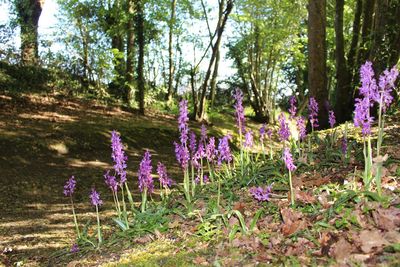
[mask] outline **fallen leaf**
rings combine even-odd
[[[306,204],[311,204],[316,202],[316,200],[314,196],[311,193],[299,190],[300,189],[296,189],[295,192],[295,199],[300,202]]]
[[[208,261],[203,257],[201,256],[197,256],[193,261],[194,264],[201,265],[208,265]]]
[[[359,236],[359,240],[361,244],[361,250],[365,253],[370,253],[373,249],[374,248],[380,248],[385,245],[389,244],[389,242],[385,239],[380,231],[376,230],[364,230],[360,232]]]
[[[400,209],[393,207],[388,208],[390,209],[383,209],[381,208],[376,210],[372,212],[373,218],[376,224],[380,229],[387,230],[392,230],[397,228],[400,227]]]
[[[336,259],[339,263],[343,263],[350,255],[352,251],[353,247],[344,237],[340,237],[340,238],[331,248],[329,252],[330,255]]]
[[[288,236],[294,233],[299,230],[305,229],[307,225],[307,223],[305,222],[303,214],[301,212],[295,211],[289,208],[283,208],[285,209],[281,209],[281,213],[283,221],[283,224],[281,229],[283,234],[286,236]]]

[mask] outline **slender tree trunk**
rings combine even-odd
[[[138,53],[137,76],[138,93],[139,111],[141,115],[145,115],[145,89],[144,66],[145,41],[144,24],[144,20],[143,3],[141,0],[137,0],[136,5],[136,27],[137,33]]]
[[[199,108],[195,119],[199,121],[203,120],[205,118],[205,114],[206,110],[205,109],[206,95],[208,84],[211,74],[211,70],[215,60],[217,52],[217,47],[219,47],[224,29],[229,15],[231,13],[233,6],[234,0],[228,0],[226,8],[224,12],[224,16],[220,25],[222,26],[216,28],[217,35],[217,39],[213,47],[212,48],[212,53],[209,64],[202,87],[200,99],[199,104]]]
[[[176,9],[176,4],[177,0],[171,0],[171,12],[169,24],[169,39],[168,43],[169,69],[168,85],[168,89],[166,97],[167,102],[171,102],[173,95],[173,80],[174,76],[173,47],[173,32],[175,23]]]
[[[360,31],[360,26],[363,2],[362,0],[357,0],[353,24],[352,29],[352,37],[350,47],[347,58],[348,58],[348,63],[347,65],[351,76],[350,77],[352,78],[357,69],[358,70],[357,66],[355,66],[356,62],[356,55],[359,41]],[[353,89],[354,85],[354,84],[352,80],[351,81],[351,85],[350,85]]]
[[[135,53],[134,52],[135,48],[134,19],[134,9],[135,11],[134,1],[130,0],[127,0],[128,21],[127,24],[127,30],[126,61],[126,88],[125,86],[126,101],[130,104],[135,99],[134,94],[134,87],[133,83],[134,79],[134,57]]]
[[[347,120],[351,119],[351,115],[352,111],[350,107],[352,92],[350,84],[350,78],[346,62],[345,56],[344,45],[343,22],[344,4],[344,0],[336,0],[335,23],[335,32],[336,48],[335,52],[336,64],[336,94],[335,109],[336,117],[338,122],[344,122]]]
[[[373,20],[375,0],[364,0],[363,4],[362,19],[363,22],[362,25],[361,42],[359,48],[357,59],[357,67],[359,68],[369,57],[369,50],[371,43],[371,31],[373,24]],[[352,80],[357,84],[359,79],[358,78],[358,72],[355,72]]]
[[[308,11],[308,65],[309,71],[308,76],[308,80],[310,92],[310,96],[313,96],[316,100],[320,108],[319,115],[319,124],[321,128],[326,128],[328,125],[328,113],[325,108],[325,104],[328,99],[327,79],[326,52],[326,0],[309,0]]]
[[[38,47],[38,24],[42,9],[45,2],[44,0],[16,0],[15,5],[18,16],[18,20],[20,27],[21,51],[21,57],[22,63],[28,65],[37,64],[39,60]]]

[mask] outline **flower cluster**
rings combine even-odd
[[[208,143],[206,147],[206,155],[207,159],[209,162],[213,162],[215,158],[216,154],[215,137],[210,137]]]
[[[200,143],[203,144],[205,144],[207,140],[207,129],[205,125],[203,124],[202,123],[201,128]]]
[[[239,128],[239,133],[242,134],[245,132],[245,120],[243,104],[243,94],[241,90],[240,89],[236,89],[236,91],[234,97],[236,101],[234,106],[235,110],[236,119],[238,130]]]
[[[190,153],[192,157],[193,159],[193,157],[196,152],[197,143],[196,138],[196,134],[192,131],[191,130],[189,137],[189,147]]]
[[[99,206],[103,204],[103,202],[100,198],[100,197],[99,193],[94,189],[96,188],[92,188],[92,190],[90,196],[91,202],[93,206]]]
[[[218,152],[218,165],[220,165],[224,162],[230,163],[232,160],[232,154],[230,149],[229,142],[230,137],[231,136],[227,135],[219,139]]]
[[[150,155],[149,151],[146,151],[142,160],[140,164],[138,173],[139,183],[139,188],[142,193],[146,188],[147,192],[152,193],[154,188],[153,182],[152,175],[151,155]]]
[[[399,73],[396,67],[393,67],[390,71],[386,69],[380,77],[379,80],[378,99],[375,99],[375,101],[381,104],[382,104],[382,108],[383,112],[386,112],[387,108],[389,107],[393,100],[393,98],[391,94],[392,90],[395,86],[395,82],[399,74]]]
[[[331,128],[333,128],[336,123],[336,120],[334,112],[331,110],[329,112],[329,123]]]
[[[293,119],[296,115],[297,109],[296,105],[297,101],[295,96],[291,96],[289,101],[290,103],[289,114],[290,112],[290,118]]]
[[[182,169],[186,169],[188,167],[188,163],[190,158],[188,149],[184,146],[176,142],[174,142],[176,158]]]
[[[260,128],[259,132],[260,138],[260,140],[262,143],[265,138],[266,130],[266,126],[264,123]]]
[[[64,191],[63,191],[65,196],[72,196],[75,190],[76,186],[76,181],[74,177],[75,176],[71,176],[69,180],[66,183],[64,187]]]
[[[281,113],[278,118],[279,124],[280,122],[280,127],[278,133],[281,141],[288,141],[290,136],[290,130],[288,124],[287,124],[285,115],[282,113]]]
[[[299,136],[300,140],[304,140],[307,134],[306,127],[306,122],[304,117],[303,116],[300,116],[296,117],[296,124],[299,134]]]
[[[313,129],[319,127],[318,122],[318,113],[319,109],[318,104],[314,97],[310,97],[308,106],[309,112],[309,118],[311,125]]]
[[[187,100],[182,100],[179,104],[179,115],[178,122],[179,126],[178,126],[180,134],[180,138],[181,144],[185,144],[186,145],[188,139],[188,135],[189,131],[188,124],[189,119],[188,114],[188,106],[187,108],[188,103]]]
[[[245,135],[245,139],[243,145],[246,148],[252,148],[254,144],[253,139],[253,134],[251,130],[247,130],[249,131],[246,131]]]
[[[167,173],[166,166],[160,162],[158,162],[157,167],[157,171],[159,178],[159,180],[161,184],[164,188],[170,188],[174,182],[172,181],[174,180],[170,179]]]
[[[290,171],[294,171],[297,167],[294,165],[292,156],[289,148],[285,147],[283,153],[283,159],[288,170]]]
[[[341,150],[342,154],[346,155],[347,154],[348,146],[348,141],[346,137],[344,135],[341,140]]]
[[[207,175],[203,175],[203,181],[205,184],[209,183],[209,179]],[[200,177],[198,174],[195,179],[195,183],[198,184],[200,183]]]
[[[127,161],[127,157],[125,154],[124,149],[119,133],[114,130],[111,135],[112,158],[114,162],[114,169],[116,172],[120,177],[120,183],[122,184],[126,182],[126,170],[127,166],[126,161]]]
[[[106,185],[114,192],[116,192],[118,189],[118,184],[116,180],[116,177],[111,175],[110,176],[110,171],[108,170],[104,175]]]
[[[254,187],[249,190],[249,191],[254,198],[258,201],[260,202],[265,201],[269,201],[271,192],[271,186],[268,186],[264,188],[260,187]]]

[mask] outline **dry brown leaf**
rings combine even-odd
[[[307,225],[306,221],[302,218],[304,218],[302,213],[297,211],[295,211],[289,208],[283,208],[285,209],[281,209],[281,213],[283,220],[283,224],[281,229],[283,234],[286,236],[288,236],[294,233],[299,230],[305,229]]]
[[[389,242],[385,239],[380,231],[376,230],[362,230],[359,235],[359,239],[361,246],[361,250],[365,253],[370,253],[373,249],[374,248],[380,248],[385,245],[389,244]]]
[[[387,209],[379,209],[375,210],[372,214],[375,222],[377,226],[381,229],[386,230],[392,230],[396,229],[400,227],[400,209],[393,207],[391,207]]]
[[[338,262],[342,263],[346,259],[349,257],[352,251],[353,247],[344,237],[341,237],[331,248],[329,252],[330,255],[335,258]]]
[[[306,204],[311,204],[316,202],[316,200],[314,196],[311,193],[299,190],[300,189],[296,189],[295,192],[295,199],[300,202]]]

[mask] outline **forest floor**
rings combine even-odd
[[[173,178],[181,177],[174,155],[173,141],[178,139],[176,116],[153,111],[145,117],[116,106],[107,106],[93,101],[45,95],[1,93],[0,98],[0,191],[0,262],[7,266],[99,266],[199,266],[203,265],[226,266],[253,266],[259,264],[314,265],[352,265],[356,264],[392,266],[400,264],[400,201],[399,197],[400,157],[400,114],[395,114],[387,123],[387,134],[384,151],[391,156],[385,164],[383,184],[386,197],[382,199],[371,193],[359,193],[360,180],[356,174],[363,168],[362,156],[354,134],[350,141],[351,156],[346,164],[338,154],[321,141],[314,158],[305,160],[294,175],[297,203],[296,207],[290,207],[286,197],[288,182],[283,182],[285,171],[279,159],[272,161],[256,155],[259,163],[250,170],[247,181],[224,181],[221,208],[215,205],[215,187],[210,186],[200,190],[189,215],[180,204],[181,198],[177,195],[165,204],[166,210],[157,204],[151,208],[154,213],[141,219],[147,222],[153,220],[158,227],[148,231],[114,235],[112,202],[107,201],[100,211],[107,242],[99,249],[82,246],[78,253],[70,253],[71,245],[76,241],[68,198],[63,196],[63,185],[72,174],[76,177],[78,186],[74,197],[80,222],[96,223],[94,209],[89,204],[89,193],[92,186],[96,187],[105,201],[113,198],[104,185],[103,173],[112,168],[110,138],[111,130],[118,130],[126,147],[130,188],[137,188],[136,171],[145,149],[151,152],[154,166],[158,160],[164,162]],[[229,114],[220,114],[214,118],[210,134],[219,136],[234,129],[234,118]],[[269,202],[258,203],[247,191],[253,184],[267,185],[273,182],[273,195]],[[138,191],[134,191],[134,199],[139,201]],[[199,130],[200,125],[194,124],[190,127]]]

